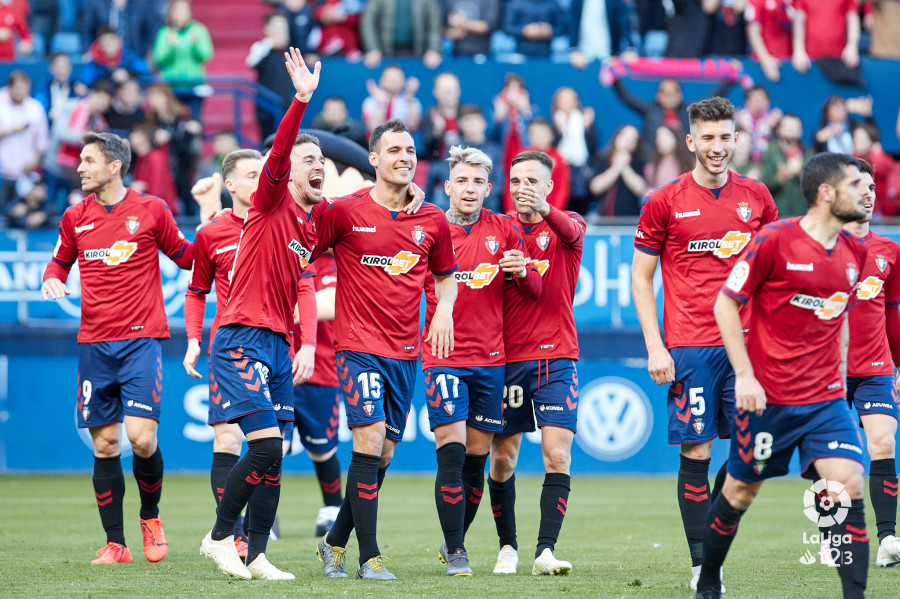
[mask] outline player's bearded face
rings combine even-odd
[[[292,148],[291,157],[290,185],[295,199],[301,200],[304,204],[311,205],[321,203],[323,196],[324,174],[325,160],[320,148],[315,143],[303,143]]]
[[[377,178],[388,183],[401,186],[410,184],[414,176],[417,162],[416,153],[413,138],[407,131],[389,131],[384,133],[378,143],[378,151],[370,153],[370,163],[376,168]]]
[[[863,201],[863,205],[866,215],[861,221],[864,222],[870,222],[873,215],[876,196],[875,191],[875,185],[874,180],[871,174],[863,172],[861,178],[859,185],[859,191]]]
[[[459,213],[465,215],[471,215],[481,210],[484,199],[490,192],[491,186],[488,181],[489,175],[487,169],[481,166],[463,163],[458,163],[451,171],[449,180],[445,182],[445,191],[450,199],[450,205]]]
[[[831,205],[831,214],[843,223],[858,221],[866,219],[867,211],[864,205],[866,201],[860,190],[862,180],[856,167],[848,167],[846,175],[835,189],[835,198]]]
[[[102,189],[108,184],[112,177],[110,170],[110,164],[100,150],[96,144],[89,144],[82,149],[81,156],[81,161],[77,169],[77,172],[81,180],[81,189],[86,193],[91,193],[96,192]]]
[[[735,149],[737,135],[734,129],[734,122],[729,120],[710,122],[700,122],[692,125],[690,139],[689,148],[694,152],[701,167],[712,175],[719,175],[726,171]]]

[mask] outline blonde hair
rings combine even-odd
[[[451,171],[457,164],[462,163],[485,168],[489,174],[492,171],[493,163],[490,157],[482,151],[476,148],[457,146],[452,146],[449,151],[449,156],[447,159]]]

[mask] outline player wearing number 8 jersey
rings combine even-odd
[[[824,479],[836,505],[843,490],[851,504],[835,516],[831,534],[850,542],[841,546],[837,564],[845,598],[863,597],[868,569],[868,540],[863,510],[862,442],[844,397],[843,364],[848,336],[845,311],[853,305],[859,276],[866,262],[866,244],[861,238],[841,230],[843,225],[866,216],[860,191],[861,176],[856,159],[848,155],[823,153],[810,159],[801,173],[801,189],[810,206],[805,216],[769,224],[757,234],[744,258],[735,264],[717,299],[713,310],[735,377],[735,411],[727,473],[721,492],[711,504],[704,535],[703,560],[696,597],[720,597],[720,570],[744,512],[752,502],[764,479],[786,474],[795,449],[799,449],[803,477]],[[750,300],[753,305],[748,339],[745,346],[739,307]]]
[[[454,275],[459,291],[455,309],[454,351],[447,358],[437,358],[427,351],[422,352],[426,398],[430,424],[435,435],[438,468],[435,481],[435,500],[444,538],[440,553],[447,566],[447,575],[472,575],[463,541],[465,533],[476,514],[484,488],[484,469],[493,435],[502,428],[502,395],[506,357],[503,340],[503,305],[505,276],[513,277],[516,287],[532,299],[540,296],[541,278],[536,268],[526,263],[521,229],[509,216],[497,214],[483,208],[483,202],[491,190],[489,175],[493,166],[490,158],[478,149],[453,146],[448,159],[450,171],[445,190],[451,200],[447,214],[459,269]],[[427,302],[426,323],[430,321],[437,308],[434,283],[427,279],[425,289]]]
[[[695,590],[701,559],[703,527],[710,503],[708,475],[712,442],[717,436],[728,437],[728,422],[733,406],[733,377],[712,312],[713,302],[731,267],[747,248],[755,231],[777,218],[777,210],[769,192],[761,183],[727,170],[736,142],[734,107],[725,98],[713,97],[688,106],[690,132],[685,140],[697,159],[695,168],[666,185],[647,194],[634,240],[633,277],[633,297],[648,351],[648,369],[655,383],[668,384],[669,444],[680,445],[680,467],[677,486],[677,496],[692,562],[691,588]],[[665,345],[660,335],[653,278],[657,263],[661,263],[664,299]],[[716,485],[725,475],[723,465]]]

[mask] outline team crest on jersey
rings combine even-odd
[[[374,406],[371,401],[366,401],[363,406],[363,410],[364,412],[367,416],[371,416],[373,414],[374,410]]]
[[[539,247],[540,247],[542,251],[546,250],[549,245],[550,241],[550,236],[549,232],[541,232],[537,238],[537,243]]]
[[[760,476],[764,470],[766,466],[766,462],[762,461],[757,461],[754,466],[753,469],[757,476]]]
[[[138,229],[140,225],[138,220],[136,216],[128,216],[125,224],[126,228],[130,234],[134,234]]]
[[[849,262],[847,267],[846,272],[848,279],[849,284],[852,286],[856,284],[859,273],[857,269],[855,264]]]
[[[447,414],[452,416],[455,411],[455,405],[450,401],[446,401],[443,405],[444,410]]]
[[[736,210],[738,215],[744,222],[748,222],[751,215],[752,211],[747,202],[739,202]]]
[[[880,271],[882,272],[886,269],[887,263],[886,259],[881,255],[877,255],[875,262]]]
[[[701,434],[704,429],[705,425],[702,419],[700,418],[696,418],[692,426],[695,431],[698,435]]]
[[[412,238],[418,246],[425,238],[425,234],[424,227],[420,225],[416,225],[412,232]]]
[[[486,236],[485,246],[493,256],[499,248],[499,243],[494,236]]]

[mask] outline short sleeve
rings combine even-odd
[[[659,255],[664,247],[667,235],[669,216],[669,206],[665,195],[658,192],[651,192],[646,198],[642,207],[636,232],[634,244],[636,249],[652,255]]]

